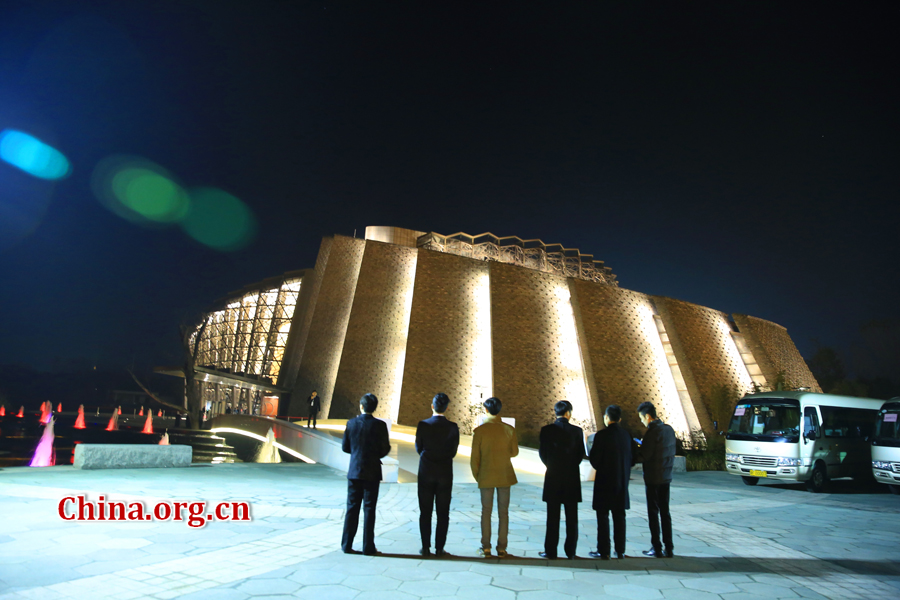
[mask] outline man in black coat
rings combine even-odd
[[[422,545],[420,552],[422,556],[430,556],[431,524],[432,511],[436,504],[437,521],[435,535],[435,554],[443,557],[449,522],[449,515],[453,478],[453,469],[452,460],[456,456],[459,443],[459,426],[445,418],[444,414],[449,404],[449,399],[446,394],[440,393],[435,395],[432,402],[433,416],[418,423],[416,431],[415,446],[420,457],[418,473],[418,497],[420,512],[419,522]]]
[[[566,538],[563,546],[568,559],[575,559],[578,534],[577,507],[582,498],[579,466],[584,457],[584,437],[582,429],[569,423],[572,413],[572,404],[564,400],[555,404],[554,409],[557,418],[555,422],[542,428],[540,432],[539,456],[546,467],[542,500],[547,503],[547,519],[544,551],[539,553],[541,557],[553,559],[557,558],[560,518],[560,505],[564,506],[566,519]]]
[[[604,416],[605,429],[599,431],[595,434],[589,455],[589,459],[596,472],[593,493],[593,509],[597,512],[598,528],[597,552],[590,552],[590,556],[606,560],[610,558],[609,514],[612,513],[616,558],[625,558],[626,534],[626,510],[630,508],[628,485],[633,464],[632,453],[632,440],[629,432],[618,425],[621,419],[621,408],[616,405],[609,405],[606,410]]]
[[[320,409],[321,401],[315,389],[311,394],[307,401],[308,411],[307,428],[309,428],[312,422],[312,428],[317,428],[317,415]]]
[[[348,495],[346,515],[341,547],[344,553],[356,554],[352,547],[358,525],[360,506],[362,505],[364,513],[363,554],[374,555],[378,553],[374,543],[375,516],[380,482],[382,478],[381,459],[389,453],[390,447],[388,430],[385,422],[373,416],[379,400],[372,394],[366,394],[360,400],[361,415],[348,421],[344,434],[342,444],[343,452],[351,454],[348,475]]]
[[[671,518],[669,509],[670,489],[676,449],[676,438],[673,428],[659,420],[654,404],[645,401],[638,406],[638,413],[642,423],[648,428],[642,440],[641,449],[652,548],[642,552],[645,556],[656,558],[671,558],[674,554]],[[660,538],[660,522],[661,524],[662,542]]]

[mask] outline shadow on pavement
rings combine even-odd
[[[807,577],[836,576],[835,564],[858,575],[900,576],[900,565],[891,561],[800,559],[779,559],[727,557],[676,557],[669,559],[653,559],[641,556],[628,556],[624,559],[602,560],[578,556],[575,560],[561,559],[550,560],[534,557],[509,556],[504,558],[451,555],[424,558],[418,554],[403,554],[381,553],[383,557],[433,562],[437,564],[446,561],[516,566],[609,571],[631,571],[711,573],[720,572],[795,575]]]

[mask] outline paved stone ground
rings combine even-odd
[[[672,509],[676,535],[675,559],[635,558],[607,562],[588,559],[548,561],[540,559],[545,515],[538,485],[523,484],[513,487],[509,559],[481,559],[475,553],[480,538],[478,490],[472,484],[455,486],[447,549],[454,557],[423,560],[418,554],[416,484],[382,484],[378,510],[377,544],[383,557],[344,555],[339,550],[346,486],[343,474],[316,464],[234,464],[172,469],[77,471],[69,467],[3,469],[0,479],[0,598],[170,598],[240,600],[247,598],[308,598],[312,600],[403,600],[457,598],[504,600],[568,600],[576,598],[680,599],[821,598],[900,598],[900,498],[872,489],[860,494],[850,482],[835,482],[835,494],[812,495],[799,486],[744,486],[738,477],[713,472],[680,474],[672,486]],[[252,522],[214,522],[193,530],[183,522],[67,522],[56,513],[61,498],[74,492],[123,500],[250,501]],[[637,556],[649,546],[642,485],[636,474],[632,479],[632,508],[628,515],[628,554]],[[595,544],[596,522],[588,503],[581,504],[578,554],[585,557]],[[585,498],[590,498],[590,484],[585,484]]]

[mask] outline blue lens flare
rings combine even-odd
[[[0,132],[0,159],[37,178],[48,180],[60,179],[70,174],[70,163],[64,155],[53,147],[26,133],[11,129],[7,129]]]

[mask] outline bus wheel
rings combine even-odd
[[[743,483],[749,486],[753,486],[757,484],[759,480],[759,477],[742,476]]]
[[[807,486],[810,492],[817,493],[821,493],[824,491],[828,481],[827,474],[825,467],[822,463],[817,463],[814,468],[810,478],[807,483]]]
[[[900,495],[900,485],[887,485],[888,488],[892,494],[896,495]]]

